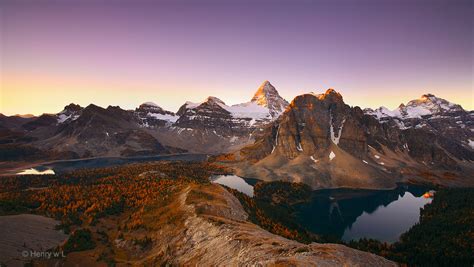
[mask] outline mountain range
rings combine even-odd
[[[235,169],[239,175],[267,180],[284,180],[307,183],[314,188],[347,186],[354,187],[393,187],[398,181],[419,180],[453,185],[473,182],[464,177],[474,177],[474,111],[467,111],[460,106],[430,94],[426,94],[393,110],[382,107],[375,109],[363,109],[345,104],[342,95],[333,89],[329,89],[323,94],[305,94],[297,96],[289,103],[281,97],[273,85],[266,80],[248,102],[230,106],[218,98],[210,96],[200,103],[185,102],[176,113],[165,110],[153,102],[143,103],[134,110],[124,110],[117,106],[101,107],[91,104],[85,108],[72,103],[56,114],[44,114],[40,116],[0,116],[0,148],[2,161],[31,161],[49,159],[66,159],[111,156],[136,156],[177,153],[227,154],[216,158]]]
[[[226,159],[234,162],[238,174],[245,177],[254,177],[265,180],[282,180],[294,182],[303,182],[315,188],[342,187],[375,188],[391,188],[400,182],[426,182],[453,186],[473,183],[474,171],[474,112],[466,111],[459,106],[429,94],[423,95],[420,99],[414,100],[392,111],[382,107],[376,110],[367,109],[363,110],[358,107],[351,107],[344,103],[342,95],[330,88],[323,94],[305,94],[296,97],[283,114],[266,128],[264,133],[252,144],[226,157]]]
[[[265,81],[249,101],[241,104],[229,106],[217,97],[210,96],[200,103],[185,102],[176,113],[166,110],[151,102],[144,103],[134,110],[125,110],[115,106],[104,108],[91,104],[86,107],[70,104],[57,114],[44,114],[40,116],[8,116],[0,115],[0,139],[3,156],[0,160],[30,160],[44,157],[53,159],[99,157],[104,156],[131,156],[189,152],[214,154],[230,151],[252,142],[260,130],[270,122],[278,118],[288,105],[287,101],[283,99],[269,82]]]

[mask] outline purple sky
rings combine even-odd
[[[19,1],[8,0],[0,2],[0,55],[1,93],[0,112],[4,114],[58,112],[69,103],[108,105],[119,105],[124,108],[133,108],[145,101],[153,101],[165,108],[174,111],[187,100],[198,102],[213,94],[230,104],[248,101],[261,82],[269,79],[284,97],[290,100],[296,95],[311,91],[320,92],[330,87],[340,91],[348,104],[364,107],[377,107],[382,105],[392,108],[428,92],[462,105],[466,109],[474,110],[473,79],[473,8],[471,1],[404,1],[381,0],[377,1],[245,1],[203,1],[199,5],[184,1],[173,2],[133,1],[75,1],[76,4],[57,4],[61,1]]]

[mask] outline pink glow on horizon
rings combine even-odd
[[[118,105],[127,109],[133,109],[143,102],[152,101],[169,110],[175,111],[186,101],[200,102],[211,94],[230,104],[248,101],[263,80],[268,79],[289,102],[297,95],[311,91],[322,92],[331,87],[341,92],[347,104],[364,107],[386,106],[391,109],[429,92],[458,104],[469,110],[474,109],[473,75],[472,5],[465,0],[443,1],[418,1],[417,3],[392,4],[372,1],[356,6],[348,1],[337,5],[323,0],[311,4],[259,3],[210,4],[205,5],[132,3],[104,6],[86,2],[82,5],[52,4],[15,4],[11,2],[0,4],[0,32],[1,88],[0,112],[9,115],[20,113],[56,113],[72,101],[86,107],[90,102],[101,106]]]

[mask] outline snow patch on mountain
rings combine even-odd
[[[179,116],[172,114],[167,114],[153,113],[149,112],[147,115],[148,117],[152,117],[156,119],[163,120],[175,123],[179,118]]]
[[[332,120],[332,114],[330,114],[330,134],[332,142],[336,145],[338,145],[340,139],[342,134],[342,130],[345,122],[346,120],[346,118],[345,117],[341,123],[341,126],[339,128],[337,138],[335,135],[334,128]]]
[[[217,119],[213,117],[213,111],[216,107],[221,108],[229,113],[232,118],[228,123],[232,123],[236,125],[241,125],[244,127],[250,127],[261,126],[278,118],[278,117],[286,108],[290,104],[281,97],[273,86],[266,80],[259,88],[253,97],[249,102],[233,105],[228,105],[218,98],[210,96],[200,103],[187,102],[182,106],[178,112],[179,116],[186,116],[187,120],[204,119],[210,120]],[[192,114],[205,113],[207,117],[193,117]],[[176,123],[180,123],[183,119],[179,118]],[[226,116],[221,114],[221,118]]]
[[[79,116],[80,115],[72,114],[67,115],[65,114],[58,114],[58,116],[57,123],[60,124],[65,122],[69,120],[70,119],[72,120],[70,121],[76,120]]]
[[[400,115],[398,109],[392,111],[387,108],[383,106],[379,108],[374,110],[367,109],[365,113],[373,116],[379,119],[387,117],[399,117]]]
[[[238,105],[227,106],[223,105],[222,107],[231,113],[233,117],[238,118],[249,118],[257,120],[266,119],[270,119],[271,117],[270,113],[268,108],[261,106],[254,102],[246,102],[248,103],[236,104]]]
[[[78,105],[74,104],[69,104],[71,105],[66,106],[63,111],[62,111],[56,115],[57,117],[57,123],[60,124],[64,123],[68,121],[73,121],[79,118],[82,109],[83,108]]]
[[[187,101],[185,102],[186,108],[191,109],[193,109],[197,107],[203,103],[204,102],[197,103],[189,101]]]
[[[276,134],[275,143],[272,149],[271,153],[273,153],[278,144],[278,137],[280,125],[279,124],[277,130]]]
[[[301,146],[301,143],[298,142],[297,145],[297,147],[296,147],[298,151],[303,152],[303,150]]]

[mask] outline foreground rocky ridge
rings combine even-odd
[[[381,257],[368,253],[352,249],[342,245],[332,244],[319,244],[313,243],[306,245],[269,233],[258,226],[248,221],[248,216],[237,199],[221,186],[215,184],[209,185],[198,185],[192,184],[185,187],[170,200],[167,205],[148,210],[143,216],[147,231],[147,236],[151,238],[152,245],[145,250],[137,249],[132,242],[119,239],[115,241],[116,248],[127,255],[127,260],[115,259],[117,264],[127,263],[135,266],[168,264],[172,265],[229,266],[255,265],[264,266],[284,265],[299,266],[396,266],[396,264]],[[63,264],[74,263],[80,257],[83,263],[93,264],[94,251],[71,253]],[[139,230],[128,233],[127,240],[143,237],[143,233]]]
[[[395,264],[378,256],[360,252],[341,245],[331,244],[318,244],[314,243],[306,245],[274,235],[247,221],[247,215],[236,198],[220,186],[212,185],[204,188],[194,189],[194,192],[201,192],[202,197],[198,199],[188,200],[192,189],[186,188],[180,197],[182,207],[192,214],[184,223],[188,228],[185,235],[192,241],[193,246],[188,247],[192,252],[179,250],[178,254],[182,255],[179,260],[169,259],[179,264],[220,265],[232,266],[237,265],[252,265],[256,264],[269,265],[328,266],[340,265],[363,266],[391,266]],[[205,201],[211,197],[211,201]],[[215,206],[216,202],[221,204]],[[218,251],[213,249],[219,247]],[[211,251],[214,253],[205,253]]]

